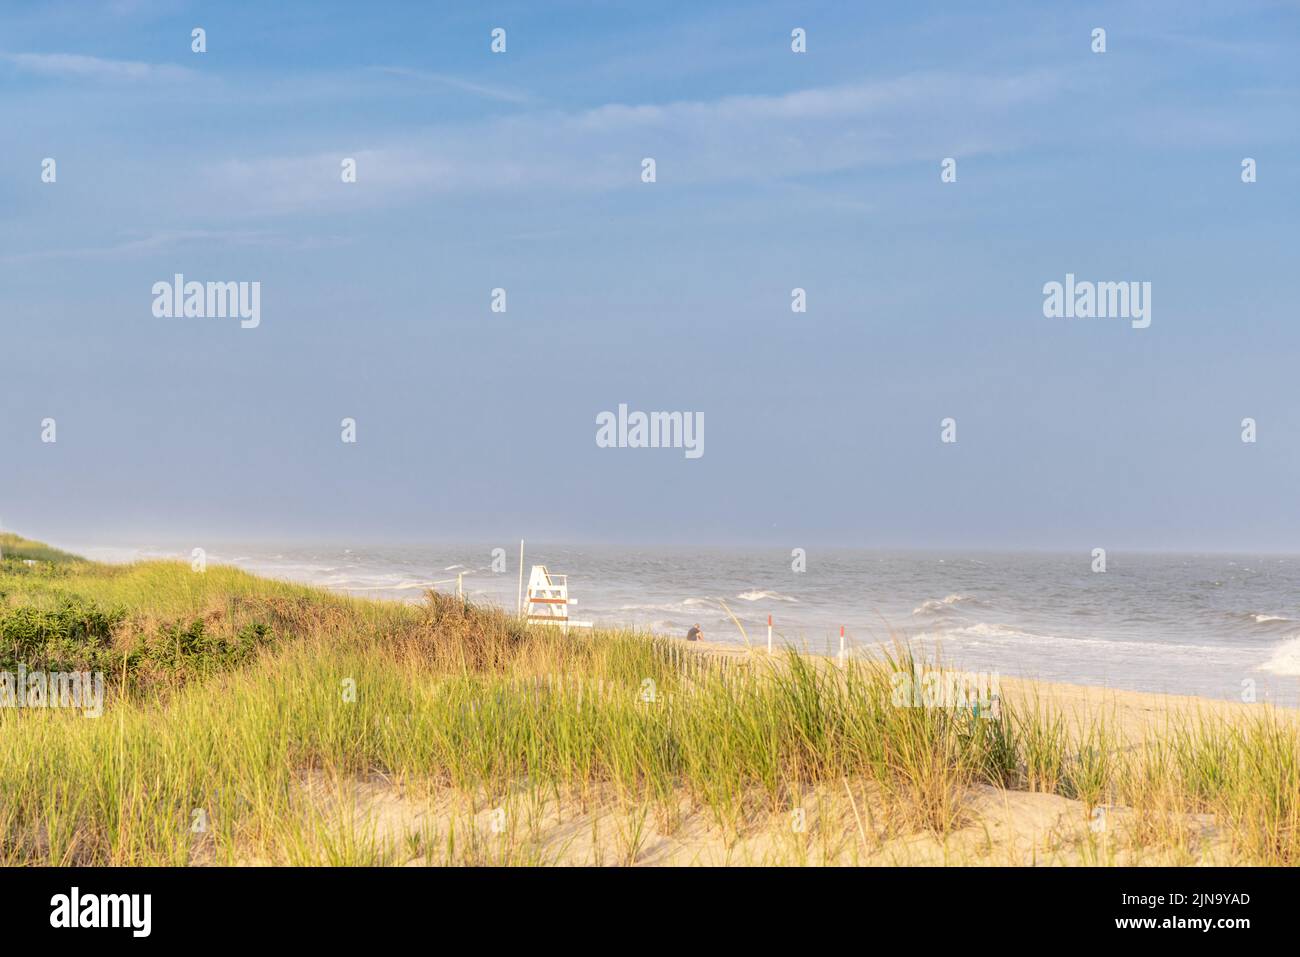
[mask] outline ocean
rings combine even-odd
[[[766,646],[768,615],[772,616],[775,641],[820,654],[836,654],[841,626],[849,652],[902,640],[929,654],[939,653],[946,667],[1046,680],[1239,700],[1253,692],[1256,700],[1300,706],[1300,556],[1264,555],[1108,553],[1105,572],[1094,572],[1090,553],[882,552],[840,549],[808,550],[805,571],[793,571],[790,550],[754,548],[655,548],[529,544],[524,568],[539,563],[568,578],[574,618],[680,636],[698,622],[708,639],[744,645],[745,639],[725,609],[730,608],[754,645]],[[229,563],[254,572],[364,596],[419,602],[426,588],[454,593],[458,572],[471,599],[514,611],[518,584],[518,542],[511,545],[346,546],[232,545],[206,548],[209,563]],[[163,556],[189,558],[189,549],[80,547],[78,552],[104,561]],[[493,572],[493,547],[504,551],[505,571]]]

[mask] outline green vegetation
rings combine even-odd
[[[93,563],[8,533],[4,537],[4,558],[0,565],[0,669],[13,670],[20,663],[31,669],[101,671],[117,692],[134,693],[161,685],[173,686],[247,662],[263,647],[283,636],[309,633],[313,623],[337,615],[356,604],[310,589],[261,579],[232,568],[216,567],[201,575],[176,562],[145,562],[122,567]]]
[[[0,532],[0,555],[4,560],[19,563],[26,561],[34,561],[53,564],[84,563],[79,557],[38,542],[25,539],[13,533]]]
[[[1096,808],[1123,806],[1108,829],[1083,828],[1085,847],[1063,848],[1100,863],[1149,859],[1193,864],[1213,851],[1223,863],[1300,864],[1300,737],[1270,710],[1251,723],[1188,722],[1138,746],[1120,740],[1101,722],[1075,729],[1045,708],[1004,706],[996,719],[957,709],[896,707],[890,677],[915,665],[903,649],[894,660],[852,661],[844,668],[790,652],[777,658],[704,656],[670,640],[614,630],[564,637],[432,592],[420,606],[354,600],[217,567],[198,575],[182,563],[96,564],[8,536],[0,572],[0,667],[104,670],[111,688],[103,717],[87,718],[77,711],[0,708],[0,864],[323,863],[538,863],[571,858],[572,846],[545,842],[548,813],[572,821],[595,808],[614,808],[604,835],[584,835],[594,861],[631,863],[644,853],[648,833],[672,834],[701,812],[726,848],[765,828],[782,834],[765,854],[780,862],[879,860],[895,842],[919,833],[943,841],[971,825],[970,795],[981,786],[1077,799],[1083,825]],[[363,812],[364,796],[376,783],[429,813],[395,839]],[[806,832],[784,825],[793,807],[821,808]],[[1214,845],[1195,816],[1214,816]],[[484,827],[485,816],[499,807],[504,827]]]

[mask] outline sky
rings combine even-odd
[[[44,539],[110,545],[149,541],[514,541],[1065,549],[1300,550],[1297,245],[1300,216],[1300,3],[1006,3],[200,3],[165,0],[54,2],[0,6],[0,526]],[[1044,316],[1044,284],[1078,280],[1151,283],[1151,323]],[[155,316],[153,286],[180,272],[187,280],[260,283],[260,320]],[[619,407],[702,416],[704,450],[599,447],[596,418]],[[792,289],[806,290],[807,312],[792,312]],[[206,53],[192,52],[192,29],[206,31]],[[1242,182],[1242,159],[1255,160],[1257,181]],[[342,419],[356,420],[356,442],[342,441]],[[1241,441],[1244,418],[1256,420],[1256,442]],[[806,53],[791,51],[794,29],[805,30]]]

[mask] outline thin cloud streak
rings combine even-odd
[[[425,131],[361,149],[354,146],[299,155],[222,161],[207,168],[208,185],[238,207],[285,212],[338,200],[340,161],[345,157],[356,158],[359,178],[350,200],[373,205],[422,194],[507,191],[536,188],[591,192],[637,187],[642,157],[656,157],[659,178],[687,185],[735,182],[772,182],[800,176],[944,157],[959,148],[965,156],[1010,150],[1020,142],[1006,121],[992,120],[1024,106],[1051,101],[1065,86],[1056,74],[1039,72],[1017,76],[988,77],[930,73],[850,85],[810,89],[777,96],[745,95],[654,105],[609,104],[576,112],[536,111]]]
[[[26,73],[53,78],[122,81],[134,82],[152,80],[176,80],[189,78],[196,75],[188,69],[170,64],[155,64],[138,61],[117,60],[71,53],[2,53],[0,58]]]
[[[98,260],[126,258],[172,248],[188,243],[220,244],[283,249],[314,249],[340,246],[350,241],[342,238],[313,236],[304,238],[288,238],[258,230],[162,230],[149,235],[103,246],[40,250],[0,257],[0,264],[13,265],[54,260]]]
[[[493,100],[521,105],[537,102],[531,93],[477,83],[454,76],[402,67],[388,66],[377,66],[370,69],[382,74],[441,86]]]

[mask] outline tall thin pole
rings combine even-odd
[[[768,640],[767,649],[769,656],[772,654],[772,617],[769,613],[767,622],[768,628]]]
[[[517,614],[522,615],[523,610],[522,606],[523,586],[524,548],[524,540],[520,540],[520,550],[518,580],[517,605]]]

